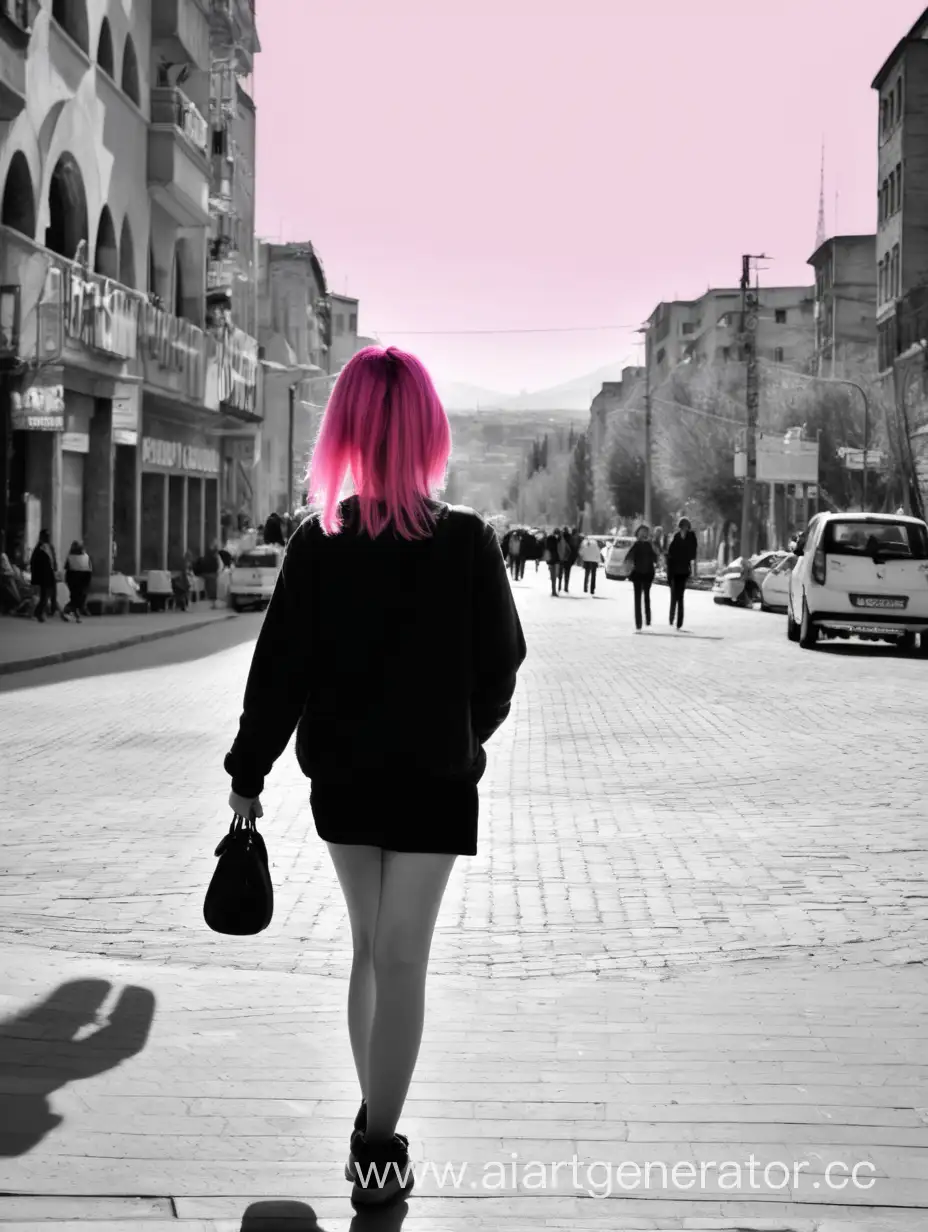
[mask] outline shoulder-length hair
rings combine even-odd
[[[337,534],[342,525],[337,505],[349,471],[359,500],[361,527],[372,538],[391,525],[403,539],[424,538],[432,529],[433,515],[426,502],[443,483],[451,450],[451,438],[449,421],[428,372],[417,358],[396,348],[367,347],[358,352],[341,371],[326,407],[306,477],[309,500],[322,506],[321,521],[326,534]]]

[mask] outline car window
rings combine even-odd
[[[869,521],[865,523],[835,520],[827,524],[823,544],[829,554],[853,556],[872,556],[877,553],[882,556],[924,560],[928,558],[928,538],[922,526],[890,520],[883,522]]]
[[[771,575],[777,575],[792,572],[797,562],[798,558],[792,555],[783,558],[777,562],[771,571]]]
[[[277,553],[269,552],[259,553],[255,552],[253,553],[244,553],[238,557],[236,563],[237,567],[244,568],[265,568],[276,569],[278,562]]]

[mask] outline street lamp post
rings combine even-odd
[[[650,527],[652,523],[652,407],[650,373],[650,349],[648,344],[649,326],[643,326],[634,331],[644,336],[645,340],[645,426],[644,455],[644,492],[643,499],[644,509],[643,513],[644,521]]]

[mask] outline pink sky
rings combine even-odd
[[[262,52],[255,77],[259,111],[258,226],[263,237],[314,242],[332,288],[360,298],[360,330],[418,353],[437,375],[508,392],[539,388],[639,354],[633,329],[661,299],[699,296],[708,286],[737,285],[742,251],[772,255],[762,279],[780,285],[809,283],[818,201],[821,140],[826,139],[826,228],[841,233],[866,233],[876,226],[876,97],[869,84],[885,57],[923,10],[924,0],[392,0],[258,0]],[[589,333],[420,336],[406,331],[567,328],[579,326],[623,326]]]

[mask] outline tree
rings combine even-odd
[[[568,475],[567,490],[567,503],[569,508],[576,511],[575,518],[578,522],[582,520],[586,508],[592,499],[592,466],[587,435],[584,433],[578,437],[573,449]]]

